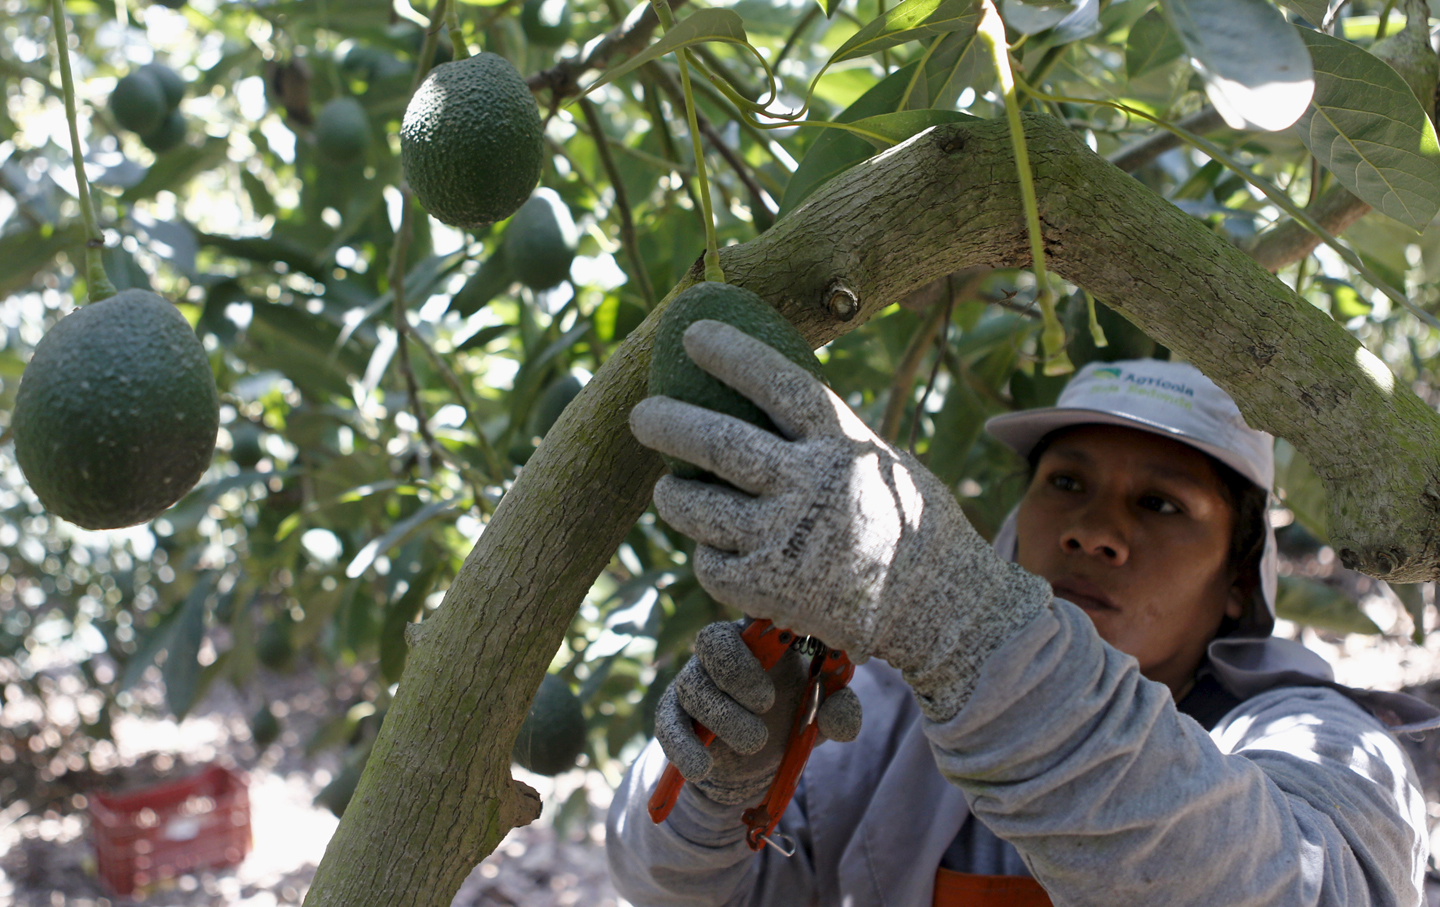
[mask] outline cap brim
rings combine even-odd
[[[1045,436],[1059,429],[1088,424],[1105,424],[1132,428],[1167,437],[1200,450],[1228,466],[1263,489],[1269,491],[1261,478],[1254,475],[1254,466],[1237,453],[1217,446],[1187,433],[1137,417],[1117,414],[1109,411],[1075,407],[1054,407],[999,415],[986,421],[985,430],[1024,458],[1028,458],[1035,445]]]

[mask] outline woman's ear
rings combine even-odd
[[[1246,601],[1250,596],[1248,585],[1237,579],[1230,587],[1226,603],[1225,616],[1234,620],[1239,620],[1244,614]]]

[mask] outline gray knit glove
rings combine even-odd
[[[718,804],[736,805],[750,800],[767,791],[783,757],[791,728],[808,676],[808,660],[792,649],[767,673],[743,641],[739,623],[719,622],[708,625],[697,636],[693,658],[686,663],[657,705],[655,732],[663,750],[682,775]],[[857,696],[847,687],[824,699],[815,716],[820,738],[848,742],[858,736],[862,710]],[[707,749],[693,731],[693,719],[715,732],[717,738]]]
[[[685,331],[685,350],[698,365],[747,396],[768,413],[784,438],[728,416],[663,397],[647,398],[633,409],[629,424],[640,443],[696,464],[732,483],[739,491],[714,484],[663,476],[653,492],[657,510],[670,524],[698,541],[692,567],[703,587],[717,599],[800,634],[814,635],[858,661],[874,654],[902,671],[931,720],[947,721],[966,703],[983,660],[1051,603],[1049,583],[1000,558],[970,526],[950,491],[912,457],[880,440],[834,393],[776,351],[728,325],[700,320]]]

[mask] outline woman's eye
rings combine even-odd
[[[1161,497],[1151,495],[1141,499],[1141,506],[1161,514],[1175,514],[1180,512],[1179,508],[1171,502]]]
[[[1074,491],[1079,490],[1080,484],[1078,480],[1071,476],[1061,474],[1057,474],[1050,477],[1050,482],[1053,487],[1063,491]]]

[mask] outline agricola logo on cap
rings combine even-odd
[[[1161,390],[1194,398],[1195,392],[1191,387],[1183,383],[1160,378],[1142,375],[1117,367],[1097,368],[1093,373],[1096,378],[1121,381],[1137,389],[1144,388]]]

